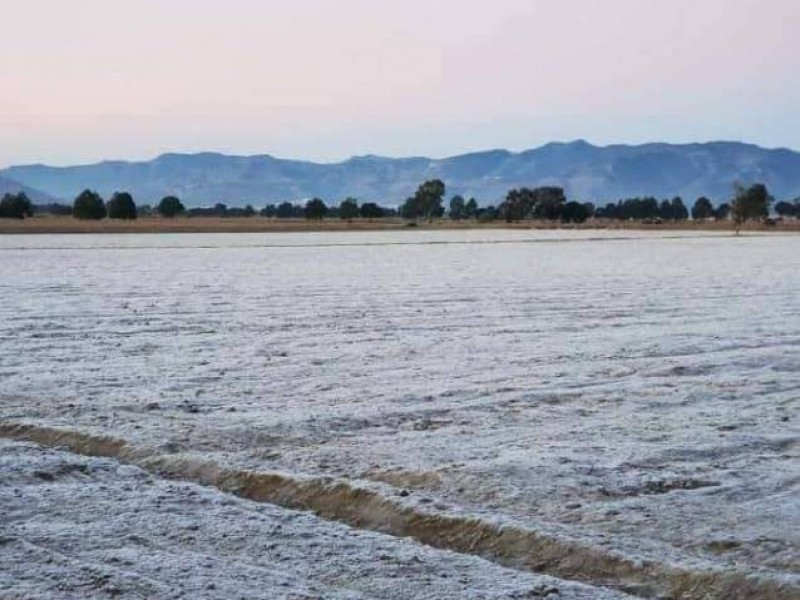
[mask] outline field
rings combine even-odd
[[[374,231],[403,230],[408,228],[408,221],[400,218],[362,219],[347,221],[336,218],[329,218],[319,221],[311,221],[303,219],[271,219],[259,217],[191,217],[173,218],[145,217],[130,221],[104,219],[100,221],[80,220],[67,216],[39,215],[24,220],[0,219],[0,234],[48,233],[53,234],[78,233],[227,233],[338,231]],[[418,228],[439,230],[492,229],[592,229],[666,231],[733,231],[733,224],[729,221],[714,221],[647,224],[632,222],[597,220],[578,225],[563,224],[546,221],[526,221],[507,223],[501,220],[489,222],[453,221],[445,218],[428,222],[421,220],[414,225]],[[749,223],[744,226],[744,231],[799,232],[800,220],[790,219],[769,227],[759,223]]]
[[[170,556],[164,569],[228,564],[247,554],[261,556],[273,584],[282,568],[277,557],[246,545],[246,521],[256,512],[253,537],[271,536],[280,520],[299,520],[297,532],[277,542],[293,548],[291,584],[281,597],[543,597],[555,585],[559,598],[796,598],[800,592],[800,426],[800,235],[683,231],[480,229],[444,231],[396,231],[123,235],[0,236],[0,433],[11,440],[0,446],[0,458],[16,479],[0,483],[0,502],[6,505],[0,553],[39,595],[57,597],[45,575],[48,551],[111,573],[114,588],[140,597],[170,597],[151,567],[143,566],[141,538]],[[86,526],[109,547],[93,552],[60,510],[86,485],[93,490],[84,524],[107,512],[115,523],[125,516],[104,494],[129,502],[170,530],[182,519],[192,521],[191,543],[164,540],[133,527]],[[230,597],[237,577],[232,577],[203,597]],[[234,547],[211,540],[226,526],[237,535]],[[403,591],[377,579],[388,571],[408,582]],[[111,558],[122,556],[133,581],[120,577]],[[89,580],[73,597],[104,588]],[[436,588],[438,575],[462,583]],[[0,575],[0,588],[20,592]]]

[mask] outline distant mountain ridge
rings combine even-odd
[[[8,178],[0,176],[0,198],[6,194],[15,194],[23,192],[35,203],[45,203],[52,202],[54,199],[47,194],[36,189],[30,187]]]
[[[0,171],[0,175],[48,195],[70,202],[84,188],[93,188],[106,197],[118,190],[129,190],[139,203],[153,203],[169,193],[179,196],[188,206],[209,205],[220,201],[232,206],[249,204],[260,207],[269,202],[296,201],[316,196],[335,203],[348,196],[395,206],[412,193],[422,180],[438,177],[446,182],[449,195],[475,196],[482,205],[500,201],[509,189],[522,186],[562,185],[571,199],[605,202],[627,197],[651,195],[662,199],[678,195],[691,202],[702,194],[717,202],[729,199],[734,183],[764,182],[778,199],[800,197],[800,153],[787,149],[769,149],[739,142],[717,142],[682,144],[653,143],[638,145],[596,146],[580,139],[573,142],[555,142],[527,151],[488,150],[439,159],[421,157],[391,158],[370,155],[357,157],[333,164],[276,158],[270,155],[232,156],[209,152],[194,154],[164,154],[153,160],[140,162],[110,161],[71,167],[52,167],[44,165],[16,166]]]

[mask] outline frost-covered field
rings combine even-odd
[[[0,440],[0,465],[4,474],[0,497],[4,510],[0,541],[0,598],[74,599],[126,597],[147,600],[183,598],[234,599],[238,598],[363,600],[368,599],[513,599],[554,597],[572,600],[623,600],[624,594],[505,569],[474,557],[429,549],[413,542],[352,529],[305,514],[238,499],[197,485],[162,481],[141,470],[106,459],[89,459],[66,453]]]
[[[800,570],[800,485],[798,409],[800,405],[800,236],[751,236],[585,232],[494,231],[389,233],[0,237],[0,419],[108,434],[170,453],[199,455],[241,468],[350,479],[425,510],[475,515],[488,521],[518,525],[641,561],[660,561],[693,570],[724,569],[797,583]]]

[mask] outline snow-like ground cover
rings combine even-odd
[[[499,567],[478,558],[429,548],[413,542],[374,533],[359,531],[309,515],[240,499],[194,484],[165,482],[141,470],[107,459],[87,458],[31,445],[0,440],[0,507],[0,597],[7,599],[78,599],[123,597],[150,600],[182,598],[230,599],[329,599],[334,600],[379,599],[514,599],[623,600],[624,594]]]
[[[645,561],[662,561],[693,569],[724,569],[798,582],[800,517],[797,414],[800,403],[800,236],[764,236],[514,231],[408,232],[388,233],[3,237],[0,245],[0,419],[109,434],[171,453],[194,453],[239,467],[342,478],[383,487],[417,506],[520,525]]]

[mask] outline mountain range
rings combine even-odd
[[[47,194],[22,184],[16,181],[0,176],[0,198],[6,194],[15,194],[23,192],[34,202],[39,204],[51,202],[56,200]]]
[[[716,142],[685,144],[652,143],[639,145],[596,146],[582,140],[567,143],[556,142],[525,151],[490,150],[437,159],[421,157],[393,158],[369,155],[334,163],[321,163],[277,158],[269,155],[235,156],[212,153],[185,154],[169,153],[144,162],[106,161],[87,165],[60,167],[41,165],[14,166],[0,171],[0,194],[5,188],[25,189],[36,202],[53,198],[69,202],[84,188],[94,189],[106,197],[118,190],[130,191],[138,203],[155,203],[166,194],[178,195],[188,207],[225,203],[230,206],[263,205],[270,202],[297,201],[316,196],[334,204],[347,196],[397,206],[425,179],[440,178],[446,182],[448,195],[459,193],[485,204],[500,202],[509,189],[522,186],[563,185],[569,198],[602,202],[628,197],[650,195],[660,198],[681,196],[690,202],[703,194],[718,203],[731,197],[734,183],[764,182],[778,200],[800,197],[800,153],[787,149],[770,149],[738,142]]]

